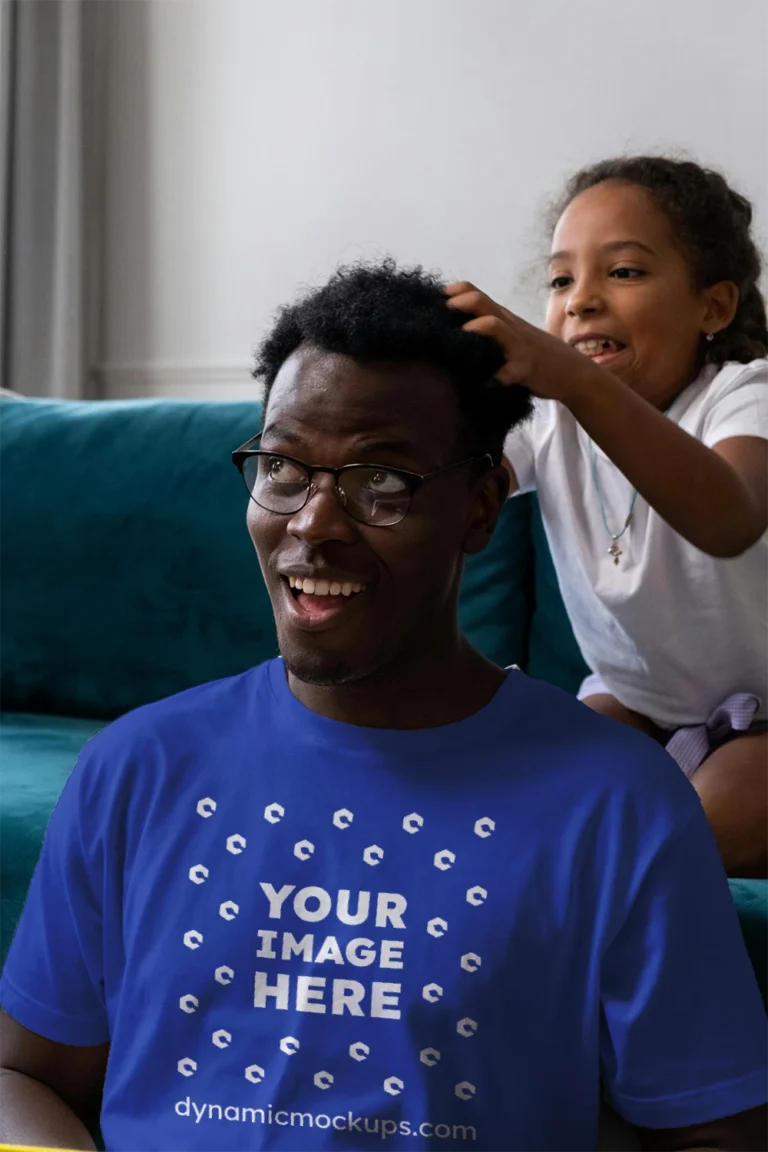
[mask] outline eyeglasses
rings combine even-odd
[[[482,464],[492,468],[493,461],[490,455],[466,459],[427,474],[419,474],[404,470],[363,464],[351,464],[336,468],[311,466],[291,456],[257,449],[252,446],[262,437],[261,432],[232,453],[232,459],[242,475],[251,499],[263,509],[281,515],[295,515],[305,506],[316,490],[314,477],[318,472],[333,475],[337,497],[345,510],[354,520],[369,526],[392,526],[402,521],[408,513],[413,496],[425,482],[463,467]]]

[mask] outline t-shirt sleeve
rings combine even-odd
[[[765,1015],[756,980],[745,949],[733,901],[707,820],[698,806],[685,825],[659,849],[639,880],[625,919],[603,955],[601,999],[601,1062],[604,1082],[616,1110],[634,1125],[651,1128],[679,1127],[731,1115],[765,1103],[767,1092]]]
[[[728,389],[715,399],[704,420],[702,440],[709,447],[713,447],[721,441],[735,437],[746,436],[768,439],[768,360],[748,365]]]
[[[77,1047],[108,1042],[109,1034],[104,996],[102,924],[103,860],[100,837],[95,837],[84,809],[88,808],[86,775],[88,756],[86,751],[71,776],[51,817],[40,857],[0,983],[0,1000],[6,1012],[27,1029],[51,1040]]]
[[[535,464],[536,451],[537,413],[535,409],[531,418],[513,429],[508,435],[505,442],[504,455],[511,465],[514,471],[518,486],[513,495],[521,495],[527,492],[534,491],[536,487]]]

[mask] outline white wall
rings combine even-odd
[[[108,104],[109,131],[101,376],[106,395],[173,394],[229,398],[254,395],[247,371],[251,351],[276,308],[306,282],[322,280],[339,261],[385,253],[473,280],[535,319],[539,304],[520,286],[521,271],[544,245],[539,211],[573,167],[621,150],[682,148],[725,170],[756,204],[759,229],[768,232],[768,6],[761,0],[146,0],[111,0]]]

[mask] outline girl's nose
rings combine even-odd
[[[594,285],[584,281],[574,283],[566,302],[566,311],[570,316],[577,317],[589,315],[600,312],[603,306],[602,298]]]

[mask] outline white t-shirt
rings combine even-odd
[[[537,489],[543,520],[566,609],[585,660],[621,703],[667,728],[704,723],[713,709],[734,692],[752,692],[762,700],[757,719],[768,716],[768,533],[737,559],[715,559],[686,542],[638,495],[631,524],[618,542],[623,554],[615,566],[590,463],[589,438],[569,411],[557,401],[537,400],[533,419],[510,434],[504,451],[514,469],[521,493]],[[672,405],[667,417],[709,447],[734,436],[768,437],[768,359],[745,364],[708,365]],[[598,446],[593,447],[605,515],[611,533],[620,532],[629,512],[634,489]]]

